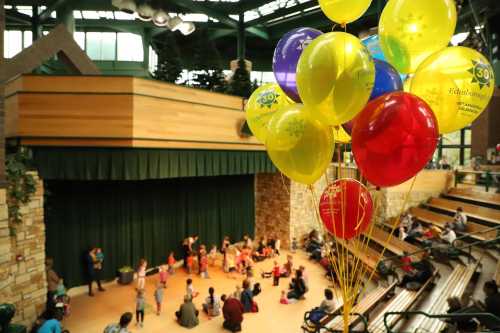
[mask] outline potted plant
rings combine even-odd
[[[119,276],[118,281],[119,283],[125,285],[129,284],[133,281],[134,275],[134,271],[132,267],[128,266],[123,266],[125,267],[120,268],[118,272],[119,272]]]

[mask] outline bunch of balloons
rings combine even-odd
[[[337,31],[325,33],[306,27],[294,29],[283,36],[277,45],[273,59],[273,69],[277,83],[265,85],[255,91],[249,100],[246,110],[248,124],[256,137],[265,144],[271,160],[281,172],[293,180],[308,185],[313,184],[324,174],[333,156],[335,142],[347,143],[352,141],[352,152],[362,176],[375,186],[386,187],[401,184],[416,175],[432,157],[440,135],[458,130],[474,121],[487,106],[493,94],[494,80],[492,67],[485,57],[473,49],[448,46],[455,31],[457,16],[454,0],[388,0],[379,21],[378,34],[361,40],[348,32]],[[371,4],[371,0],[318,0],[321,8],[329,19],[343,26],[361,17]],[[357,234],[347,231],[345,238]]]

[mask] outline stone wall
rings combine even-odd
[[[16,307],[16,315],[12,322],[23,324],[30,327],[36,318],[44,309],[47,291],[45,272],[45,229],[43,211],[43,182],[34,174],[37,181],[37,190],[29,204],[21,207],[22,222],[18,224],[8,222],[8,211],[6,203],[6,189],[0,189],[0,298],[1,302],[13,303]]]
[[[290,182],[287,177],[282,177],[280,173],[267,174],[257,174],[255,177],[255,198],[256,214],[255,239],[266,236],[276,236],[280,237],[282,248],[289,248],[290,232]]]

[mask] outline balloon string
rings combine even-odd
[[[331,32],[332,31],[333,33],[333,30],[334,32],[337,25],[336,23],[334,24],[333,24]]]
[[[282,184],[286,191],[288,195],[289,196],[290,196],[290,192],[287,185],[286,185],[283,173],[280,172],[282,183]]]

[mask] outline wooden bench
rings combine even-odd
[[[434,208],[454,213],[458,207],[462,207],[465,214],[468,216],[485,221],[496,224],[500,224],[500,210],[492,209],[493,208],[482,207],[471,204],[456,201],[442,198],[432,198],[426,205]]]
[[[374,226],[372,230],[370,235],[364,234],[365,237],[368,237],[372,240],[393,253],[401,256],[405,252],[412,253],[420,250],[418,247],[402,240],[393,234],[391,238],[390,233],[385,231],[379,227]],[[423,253],[419,253],[415,255],[420,258]]]
[[[388,303],[386,305],[375,318],[371,320],[368,328],[368,332],[373,333],[385,333],[386,331],[384,321],[384,314],[388,312],[397,312],[408,311],[416,302],[422,294],[430,285],[435,279],[438,275],[437,270],[430,279],[417,291],[415,291],[404,289],[398,292],[396,296]],[[393,315],[387,318],[387,322],[389,327],[393,327],[403,316]]]
[[[352,308],[351,313],[349,317],[349,327],[350,327],[359,323],[360,317],[354,314],[360,314],[368,317],[369,313],[382,301],[386,300],[394,290],[396,286],[396,281],[388,287],[377,287],[376,289],[362,297],[360,301]],[[324,327],[330,330],[338,330],[342,331],[344,328],[344,317],[340,314],[334,318],[327,324]]]
[[[492,205],[496,205],[500,206],[500,194],[484,192],[475,191],[471,189],[465,188],[451,188],[445,196],[453,198],[471,201],[475,201],[481,203]]]
[[[450,297],[456,297],[460,298],[462,297],[478,266],[479,260],[477,263],[469,266],[457,265],[442,286],[440,291],[438,294],[439,296],[425,312],[431,314],[444,314],[448,309],[447,299]],[[447,324],[439,319],[424,317],[426,316],[420,316],[415,323],[415,333],[431,333],[440,332]]]
[[[381,253],[380,253],[367,245],[361,244],[361,240],[357,239],[352,239],[348,241],[343,240],[339,238],[335,240],[335,241],[345,248],[355,257],[368,268],[367,273],[371,274],[373,271],[373,278],[378,280],[379,276],[376,272],[376,270],[379,260],[383,258],[381,258]],[[335,246],[332,248],[335,249]]]
[[[429,210],[417,207],[415,207],[410,209],[410,213],[420,221],[425,223],[434,225],[443,229],[445,225],[453,220],[450,216],[442,214],[437,213]],[[497,238],[497,230],[487,230],[491,228],[474,222],[467,222],[466,231],[468,233],[470,233],[469,237],[479,240],[491,240]]]

